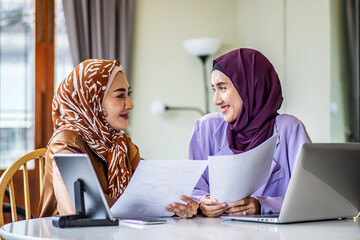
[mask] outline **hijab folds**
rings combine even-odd
[[[107,163],[108,169],[108,190],[110,196],[117,198],[122,194],[130,180],[130,174],[125,163],[127,152],[127,148],[125,138],[122,131],[118,131],[112,128],[106,121],[102,111],[102,104],[109,89],[117,73],[123,70],[120,64],[116,59],[112,61],[99,59],[90,59],[79,64],[73,71],[60,85],[54,97],[52,105],[52,113],[54,132],[54,136],[61,131],[68,130],[73,131],[79,134],[87,144],[101,159]]]
[[[229,77],[243,101],[243,106],[237,119],[233,122],[228,124],[227,131],[227,137],[230,149],[236,154],[247,151],[256,147],[272,136],[276,117],[278,115],[277,111],[281,106],[283,100],[280,82],[277,74],[273,66],[265,56],[256,50],[251,49],[241,48],[230,52],[215,59],[212,65],[221,65],[219,69],[223,69],[223,73]]]

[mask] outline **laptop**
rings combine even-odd
[[[250,221],[270,223],[287,223],[335,219],[353,217],[359,213],[360,207],[360,180],[359,176],[360,164],[360,143],[305,143],[302,148],[292,174],[280,213],[281,214],[234,216],[221,216],[222,219],[240,221]]]

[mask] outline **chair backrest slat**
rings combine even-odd
[[[30,203],[29,188],[28,171],[27,167],[27,163],[26,162],[23,166],[23,177],[24,191],[24,195],[25,209],[26,219],[30,219],[31,217]]]
[[[13,222],[18,220],[17,213],[17,207],[21,210],[21,206],[16,206],[13,177],[23,165],[23,179],[24,191],[25,213],[25,219],[31,219],[30,199],[29,178],[29,174],[27,166],[27,162],[33,159],[39,159],[39,171],[40,177],[39,181],[40,191],[40,195],[43,186],[44,168],[44,158],[46,150],[45,148],[41,148],[33,151],[21,157],[17,160],[9,167],[5,171],[0,178],[0,227],[4,225],[4,206],[6,207],[8,205],[4,205],[4,198],[6,189],[10,190],[9,191],[10,197],[11,218]],[[24,215],[20,215],[22,219]]]
[[[11,213],[12,221],[17,221],[16,204],[15,198],[15,194],[13,181],[12,177],[9,184],[9,185],[10,205],[11,203]]]
[[[44,170],[45,169],[44,164],[45,160],[44,162],[44,158],[42,155],[39,159],[39,171],[40,187],[40,195],[41,197],[43,186]]]

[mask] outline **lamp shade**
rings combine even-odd
[[[190,39],[183,42],[183,45],[186,51],[192,55],[197,56],[208,56],[215,53],[219,48],[221,43],[221,40],[217,38],[196,38],[194,39]]]

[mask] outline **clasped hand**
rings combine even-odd
[[[236,201],[230,203],[229,206],[225,203],[220,203],[216,204],[218,200],[210,198],[210,196],[207,196],[200,199],[200,208],[203,214],[209,217],[215,217],[219,216],[224,213],[228,213],[235,216],[248,215],[246,214],[251,215],[260,213],[260,204],[257,199],[253,197],[249,197]]]
[[[166,210],[173,213],[181,218],[190,218],[196,215],[199,207],[204,215],[208,217],[217,217],[224,213],[228,213],[235,216],[247,215],[260,214],[260,204],[257,199],[253,197],[249,197],[236,201],[232,202],[228,205],[225,203],[217,203],[217,200],[209,197],[211,196],[207,196],[200,199],[200,206],[194,199],[185,196],[181,196],[180,199],[187,203],[185,204],[179,203],[175,203],[169,204],[166,208]]]
[[[183,195],[179,197],[182,201],[186,202],[186,204],[178,203],[177,202],[170,204],[166,207],[166,210],[173,213],[181,218],[190,218],[196,215],[198,210],[199,206],[198,202],[191,198]]]

